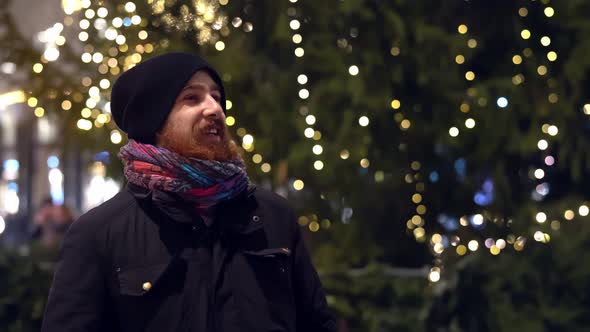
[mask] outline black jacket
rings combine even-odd
[[[150,192],[131,186],[102,205],[88,212],[72,224],[64,240],[50,293],[42,328],[43,332],[104,331],[192,331],[196,332],[269,331],[336,331],[335,323],[327,309],[325,295],[302,239],[294,214],[284,199],[273,193],[259,189],[220,206],[213,225],[208,228],[196,214],[191,213],[170,195],[158,191]]]

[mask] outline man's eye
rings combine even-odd
[[[221,96],[219,95],[213,95],[213,97],[218,103],[221,99]]]
[[[199,98],[197,97],[199,96],[190,94],[188,95],[187,95],[183,98],[186,100],[196,100]]]

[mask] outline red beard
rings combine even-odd
[[[179,134],[183,131],[176,130],[176,126],[171,123],[167,123],[158,135],[158,145],[168,149],[186,157],[192,157],[205,160],[212,160],[223,161],[240,159],[239,149],[237,145],[233,140],[227,126],[221,124],[223,131],[220,142],[207,144],[200,142],[199,137],[205,135],[201,130],[197,131],[196,135],[191,135],[189,138]]]

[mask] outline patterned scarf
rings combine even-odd
[[[132,140],[120,149],[119,156],[125,164],[124,175],[130,183],[152,190],[159,190],[174,193],[195,204],[198,210],[206,209],[224,201],[231,200],[247,190],[251,192],[255,187],[250,181],[246,173],[244,163],[241,159],[226,161],[206,160],[185,157],[162,147],[137,142]]]

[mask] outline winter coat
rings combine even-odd
[[[294,213],[280,196],[262,189],[220,205],[211,228],[206,226],[198,215],[193,213],[173,196],[160,191],[149,191],[131,185],[107,202],[81,216],[69,229],[62,246],[43,321],[42,332],[105,331],[180,331],[204,332],[262,331],[336,331],[335,321],[327,309],[325,295],[302,238]]]

